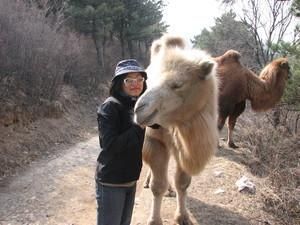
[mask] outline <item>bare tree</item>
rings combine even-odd
[[[256,59],[261,67],[271,60],[275,57],[275,53],[272,49],[272,44],[279,44],[288,34],[288,30],[291,26],[293,19],[293,15],[291,9],[292,1],[286,0],[249,0],[245,1],[223,0],[222,2],[227,5],[231,7],[237,6],[242,9],[242,13],[238,14],[242,22],[247,26],[249,30],[252,34],[255,40],[253,48],[255,51]],[[296,42],[295,37],[292,41]],[[239,10],[234,10],[237,12]]]

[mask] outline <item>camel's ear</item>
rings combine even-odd
[[[151,55],[153,56],[159,53],[159,52],[161,48],[161,42],[160,40],[156,40],[152,43],[151,50]]]
[[[289,65],[287,61],[282,61],[280,65],[281,68],[284,69],[289,69]]]
[[[199,73],[198,72],[200,79],[205,80],[209,79],[210,75],[215,65],[216,64],[212,61],[205,61],[200,64]]]

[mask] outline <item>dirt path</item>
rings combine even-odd
[[[44,160],[34,164],[27,170],[9,180],[0,181],[0,225],[6,225],[91,225],[95,224],[96,212],[94,189],[94,170],[95,162],[98,152],[98,137],[94,137],[89,140],[64,150],[57,156],[49,160]],[[187,206],[194,224],[209,225],[243,225],[276,224],[269,215],[262,211],[262,203],[261,198],[264,188],[261,184],[263,179],[252,176],[243,163],[249,159],[250,152],[246,149],[233,150],[222,147],[206,168],[202,174],[194,177],[188,192]],[[147,167],[142,170],[142,178],[139,183],[134,215],[132,224],[137,225],[145,224],[149,213],[151,200],[151,193],[149,189],[143,189],[142,185]],[[163,202],[162,211],[163,218],[166,225],[172,224],[172,219],[176,203],[176,198],[166,197]],[[244,175],[248,176],[256,186],[255,194],[244,193],[238,192],[235,182]],[[174,166],[171,162],[170,177],[174,170]]]

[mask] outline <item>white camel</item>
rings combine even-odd
[[[148,225],[162,225],[162,221],[160,211],[163,196],[168,187],[168,164],[172,154],[176,162],[176,171],[174,181],[176,191],[177,203],[177,207],[175,215],[175,220],[176,224],[183,225],[192,224],[187,211],[185,203],[187,194],[186,191],[191,182],[191,176],[197,174],[204,169],[205,166],[214,153],[218,143],[217,114],[217,103],[218,91],[216,73],[216,62],[208,55],[202,51],[188,48],[183,38],[169,35],[165,35],[152,43],[151,50],[151,59],[149,67],[147,68],[148,78],[148,88],[145,93],[141,96],[136,104],[135,111],[135,121],[142,125],[148,125],[159,124],[161,128],[157,129],[147,128],[146,133],[143,151],[143,159],[149,165],[152,174],[150,186],[153,194],[152,211],[148,221]]]

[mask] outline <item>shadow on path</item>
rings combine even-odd
[[[190,212],[196,220],[197,224],[206,225],[251,225],[251,224],[248,220],[237,213],[231,211],[216,205],[211,205],[204,203],[201,201],[197,199],[188,196],[187,201],[187,206]]]

